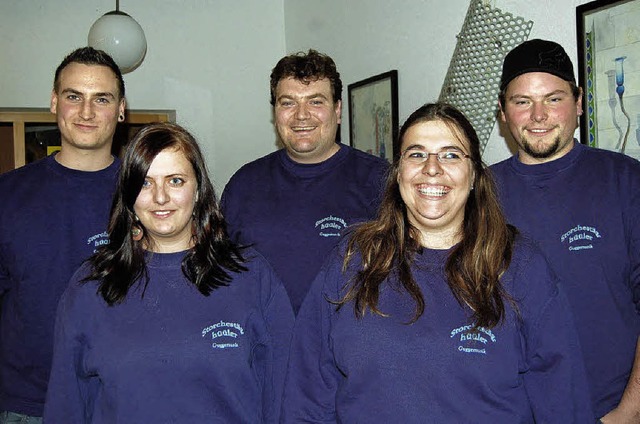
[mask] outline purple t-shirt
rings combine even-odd
[[[411,270],[425,300],[425,312],[415,323],[407,324],[413,315],[415,303],[391,275],[380,289],[378,307],[387,317],[368,312],[360,319],[355,317],[352,302],[338,310],[330,300],[340,300],[345,292],[344,286],[360,267],[360,258],[356,256],[344,274],[342,270],[344,245],[334,253],[320,272],[297,316],[282,407],[284,423],[314,422],[331,423],[509,423],[594,423],[582,359],[575,329],[564,295],[555,284],[555,279],[541,253],[529,243],[519,239],[509,269],[502,278],[504,289],[518,305],[517,313],[509,302],[505,302],[505,321],[490,329],[482,328],[477,332],[472,331],[471,311],[457,302],[446,281],[444,267],[449,251],[425,249],[417,255]]]
[[[326,161],[316,164],[301,164],[294,161],[282,149],[243,166],[231,179],[225,188],[222,198],[222,205],[231,238],[240,243],[252,245],[266,257],[281,278],[296,313],[303,300],[312,281],[329,252],[336,244],[346,228],[355,223],[376,217],[388,165],[386,161],[340,143],[340,150]]]
[[[59,164],[52,155],[0,176],[0,283],[0,294],[2,301],[0,327],[0,409],[35,416],[42,415],[51,361],[55,312],[60,297],[74,271],[101,245],[108,243],[107,224],[120,161],[116,159],[109,167],[99,171],[87,172],[70,169]]]
[[[560,284],[567,295],[576,322],[592,392],[594,409],[599,418],[619,404],[633,364],[637,339],[640,329],[640,163],[631,157],[608,151],[597,149],[575,142],[573,149],[562,158],[540,165],[524,165],[515,156],[490,167],[498,186],[502,205],[509,222],[538,242],[560,280]]]

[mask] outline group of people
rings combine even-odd
[[[119,68],[107,54],[89,47],[75,50],[57,67],[50,104],[62,136],[59,153],[0,176],[0,423],[141,423],[211,422],[230,423],[369,423],[640,423],[640,313],[640,162],[620,154],[587,147],[573,139],[583,102],[570,59],[558,43],[535,39],[521,44],[505,56],[499,97],[500,117],[519,146],[515,156],[488,168],[482,161],[477,133],[463,113],[449,104],[429,103],[412,112],[400,129],[392,164],[336,141],[342,110],[342,84],[333,59],[314,50],[285,56],[271,71],[271,95],[275,127],[284,148],[243,166],[229,181],[218,203],[199,144],[186,129],[171,123],[152,124],[137,132],[121,160],[110,153],[115,127],[125,116],[125,87]]]

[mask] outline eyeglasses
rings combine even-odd
[[[422,150],[412,149],[407,149],[401,154],[402,159],[412,164],[419,165],[427,161],[431,155],[435,155],[440,164],[458,164],[464,159],[469,158],[470,156],[457,149],[448,149],[433,153],[430,153]]]

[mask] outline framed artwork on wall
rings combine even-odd
[[[385,159],[391,162],[397,153],[393,149],[398,130],[398,93],[397,70],[392,70],[348,85],[349,117],[349,126],[350,146]]]
[[[640,160],[640,25],[640,0],[600,0],[587,3],[576,8],[578,51],[578,71],[579,85],[584,89],[583,106],[584,113],[581,117],[580,127],[581,141],[592,146],[620,152]]]

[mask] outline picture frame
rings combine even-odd
[[[576,21],[578,48],[578,75],[579,85],[584,89],[583,104],[583,113],[580,119],[580,141],[591,146],[621,152],[640,160],[640,29],[637,24],[640,20],[640,0],[597,0],[576,7]]]
[[[391,163],[399,152],[394,151],[394,141],[397,137],[398,131],[398,81],[397,70],[392,70],[348,85],[349,119],[349,133],[350,145],[355,148],[385,159]]]

